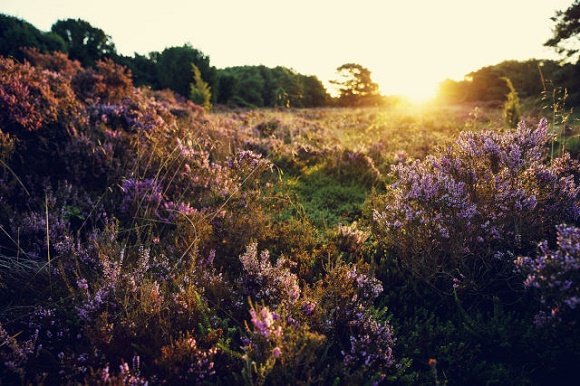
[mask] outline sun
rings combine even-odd
[[[424,104],[436,98],[438,87],[438,82],[434,81],[430,82],[411,82],[403,83],[394,88],[392,83],[385,85],[380,84],[382,94],[387,95],[394,95],[402,97],[411,103],[416,104]]]
[[[410,90],[404,93],[403,96],[413,103],[418,104],[423,104],[433,100],[436,96],[437,91],[436,88],[421,88],[414,90]]]

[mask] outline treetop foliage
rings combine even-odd
[[[567,57],[572,59],[573,62],[578,59],[577,53],[578,54],[580,43],[580,0],[576,0],[565,10],[557,11],[555,16],[550,19],[556,23],[556,24],[553,30],[553,36],[545,44],[546,46],[553,47],[557,50],[558,53],[563,54]]]
[[[9,15],[0,14],[0,55],[13,57],[20,60],[24,59],[25,56],[20,47],[34,47],[43,52],[54,51],[67,51],[67,46],[63,39],[58,35],[52,32],[42,32],[31,24],[25,21]]]
[[[202,79],[201,72],[198,67],[194,64],[192,64],[192,69],[194,76],[194,81],[191,85],[190,92],[190,99],[195,103],[203,107],[208,112],[211,108],[211,87]]]
[[[116,56],[116,48],[110,36],[106,35],[104,31],[98,28],[94,27],[86,21],[79,19],[69,19],[63,20],[59,20],[52,26],[51,31],[61,37],[66,45],[70,59],[78,60],[84,65],[93,65],[97,60]]]
[[[255,107],[319,107],[329,105],[331,99],[318,77],[303,75],[284,67],[268,68],[264,66],[250,66],[236,67],[220,70],[211,65],[209,56],[189,44],[166,48],[160,52],[154,52],[144,55],[124,56],[117,53],[112,38],[102,30],[81,19],[69,19],[57,21],[48,33],[43,33],[27,22],[8,15],[0,15],[0,55],[12,56],[21,61],[27,57],[22,48],[32,48],[41,53],[60,51],[67,53],[70,58],[78,61],[84,66],[93,66],[100,60],[109,58],[129,69],[137,86],[149,86],[155,89],[169,89],[187,98],[191,97],[192,86],[197,90],[199,84],[192,71],[192,64],[200,71],[200,81],[205,82],[208,88],[212,90],[210,103],[218,103],[236,106]],[[199,97],[195,90],[195,100]]]
[[[338,68],[338,79],[330,82],[338,86],[340,96],[332,99],[318,77],[304,75],[286,67],[240,66],[218,69],[211,65],[210,57],[189,44],[166,48],[160,52],[153,52],[143,55],[124,56],[117,53],[112,38],[102,30],[81,19],[58,20],[52,27],[50,32],[42,32],[29,23],[12,16],[0,14],[0,55],[10,56],[22,61],[29,56],[23,48],[35,49],[40,53],[59,51],[86,67],[94,66],[98,61],[108,58],[128,68],[136,86],[148,86],[154,89],[170,89],[185,98],[191,98],[191,87],[196,83],[190,66],[195,65],[200,71],[201,79],[212,90],[210,103],[244,107],[317,107],[334,105],[345,106],[365,106],[389,103],[386,98],[380,96],[378,85],[372,79],[371,72],[361,64],[347,62]],[[567,90],[569,105],[580,104],[580,64],[571,62],[562,64],[555,61],[531,59],[527,61],[507,61],[491,66],[484,67],[467,75],[463,81],[446,80],[440,84],[439,100],[454,103],[482,101],[499,105],[505,101],[510,91],[502,78],[509,78],[521,98],[537,97],[552,89]],[[545,43],[572,59],[578,52],[580,0],[576,0],[567,10],[559,11],[553,19],[556,23],[553,37]]]
[[[504,102],[510,90],[503,78],[509,78],[521,98],[538,97],[547,89],[558,88],[566,88],[570,96],[569,102],[573,105],[580,102],[580,84],[577,83],[579,67],[569,63],[561,65],[557,61],[532,59],[526,61],[508,60],[492,66],[487,66],[467,74],[464,80],[458,81],[448,79],[440,83],[438,96],[440,100],[453,103],[482,101],[499,104]]]
[[[366,68],[359,64],[353,63],[348,63],[336,68],[340,78],[330,82],[338,86],[340,94],[339,100],[339,104],[345,106],[355,106],[376,104],[379,93],[378,85],[371,80],[371,72]]]
[[[240,66],[219,70],[218,103],[241,106],[252,107],[319,107],[327,105],[330,98],[320,80],[314,76],[308,76],[300,74],[291,69],[279,66],[274,68],[269,68],[265,66]]]

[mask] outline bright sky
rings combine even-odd
[[[549,19],[557,9],[566,9],[574,0],[266,0],[166,0],[160,1],[126,0],[0,0],[0,12],[23,18],[46,32],[57,19],[81,18],[102,29],[112,37],[118,51],[124,54],[145,53],[188,42],[210,56],[212,64],[219,68],[237,65],[263,64],[269,66],[283,65],[305,74],[314,74],[325,82],[336,77],[336,68],[344,63],[355,62],[369,68],[384,94],[401,94],[417,99],[433,95],[439,82],[445,78],[461,79],[467,72],[508,59],[555,58],[555,53],[542,45],[551,35],[552,23]]]

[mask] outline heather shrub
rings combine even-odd
[[[325,336],[311,331],[306,323],[299,323],[283,311],[272,311],[266,306],[251,305],[250,312],[251,320],[246,326],[248,333],[247,341],[243,348],[244,353],[242,358],[245,363],[242,373],[245,383],[258,385],[269,384],[286,384],[296,382],[321,382],[325,379],[319,371],[320,356],[324,347]]]
[[[393,169],[397,180],[386,194],[374,199],[373,228],[376,235],[403,267],[414,276],[433,285],[441,291],[450,293],[455,280],[461,282],[461,288],[467,292],[485,293],[514,282],[513,260],[518,254],[527,253],[541,240],[554,234],[555,225],[565,222],[572,223],[578,221],[580,214],[577,178],[578,162],[565,155],[548,163],[546,146],[550,139],[546,121],[542,120],[537,128],[531,128],[522,122],[516,131],[501,133],[489,132],[463,133],[456,142],[433,156],[428,156],[425,160],[396,165]]]
[[[18,247],[19,252],[29,259],[44,259],[48,256],[59,256],[74,247],[75,241],[74,234],[84,225],[91,227],[94,223],[103,220],[103,208],[90,197],[73,185],[62,181],[54,189],[49,186],[39,192],[31,191],[40,198],[29,199],[27,207],[12,207],[20,214],[11,218],[8,223],[11,234],[15,234],[20,236]],[[91,210],[93,211],[91,220],[88,217]],[[48,239],[52,245],[46,244]]]
[[[355,265],[346,265],[339,263],[315,284],[310,295],[311,300],[302,305],[303,312],[311,319],[312,330],[324,333],[329,343],[329,354],[339,358],[340,362],[334,362],[332,371],[341,381],[358,383],[372,378],[377,383],[396,374],[400,366],[395,360],[393,350],[396,340],[391,326],[387,319],[386,310],[377,309],[372,306],[383,290],[382,284],[368,272],[368,267],[359,268]]]
[[[77,96],[82,100],[89,104],[104,101],[114,102],[131,95],[133,91],[133,85],[130,72],[124,67],[108,59],[97,61],[95,68],[88,68],[78,72],[72,79],[71,83]]]
[[[254,301],[262,301],[274,307],[283,304],[293,305],[300,298],[300,288],[297,276],[291,272],[287,266],[291,264],[284,257],[278,258],[275,264],[271,263],[269,252],[265,250],[258,254],[257,243],[249,244],[245,253],[239,256],[243,271],[240,280],[243,296],[253,298]]]
[[[219,352],[216,344],[221,340],[224,333],[220,321],[208,306],[203,284],[218,286],[222,278],[201,268],[202,260],[195,253],[184,255],[180,260],[171,260],[164,248],[158,248],[153,252],[145,246],[125,247],[115,239],[114,228],[100,240],[99,259],[94,269],[85,268],[78,275],[72,290],[77,301],[75,311],[84,335],[95,349],[111,364],[138,355],[148,373],[159,381],[200,383],[209,380],[215,373],[214,368]],[[104,365],[103,361],[94,365]]]
[[[541,241],[538,246],[538,254],[534,256],[519,256],[515,261],[516,269],[526,275],[524,285],[539,296],[542,309],[535,317],[534,322],[538,327],[552,321],[559,321],[564,319],[575,325],[577,320],[580,298],[579,274],[580,270],[580,229],[574,226],[558,225],[557,230],[556,250],[550,249],[548,241]]]
[[[373,304],[382,290],[380,282],[369,274],[358,270],[356,265],[348,266],[340,264],[311,285],[304,287],[305,296],[272,306],[251,303],[248,341],[244,348],[246,365],[243,373],[246,380],[260,384],[281,384],[289,382],[325,382],[330,379],[340,382],[357,383],[372,380],[377,383],[395,377],[402,367],[396,362],[393,351],[395,344],[394,332],[387,319],[386,310],[374,309]],[[272,293],[277,292],[266,283],[261,289]],[[280,285],[281,288],[292,288],[293,282],[289,286]],[[265,267],[264,271],[268,272],[269,268]]]
[[[346,254],[352,257],[358,257],[360,258],[364,256],[365,248],[365,244],[369,238],[370,234],[367,230],[361,229],[357,222],[354,222],[349,225],[338,225],[334,232],[330,235],[332,244],[336,246],[337,250]]]
[[[65,132],[73,130],[74,120],[80,109],[80,104],[76,99],[73,91],[65,78],[57,73],[34,67],[27,63],[21,64],[9,58],[0,58],[0,71],[3,75],[0,80],[0,103],[2,107],[0,114],[0,123],[4,132],[11,133],[19,137],[24,136],[28,133],[42,129],[58,127]]]
[[[0,352],[0,358],[3,362],[4,370],[13,373],[20,378],[24,378],[26,374],[26,367],[30,358],[34,356],[37,347],[36,346],[37,332],[29,339],[23,342],[18,342],[15,336],[11,336],[0,324],[0,348],[3,348]]]
[[[23,48],[22,50],[30,62],[36,67],[58,73],[61,75],[71,79],[82,70],[81,64],[75,60],[70,60],[66,54],[58,51],[50,53],[44,53],[35,48]]]

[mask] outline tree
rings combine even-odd
[[[486,101],[496,103],[499,107],[499,102],[504,101],[510,90],[503,78],[509,78],[517,92],[520,98],[540,97],[547,82],[556,87],[566,87],[571,93],[579,89],[578,84],[574,82],[574,77],[567,67],[571,64],[561,65],[556,61],[531,59],[524,61],[509,60],[494,65],[481,68],[466,75],[463,81],[446,80],[440,84],[439,97],[442,101],[453,103]]]
[[[378,85],[371,80],[371,72],[366,68],[359,64],[349,63],[336,68],[340,78],[331,82],[339,87],[340,96],[339,103],[344,106],[359,106],[376,104],[380,96],[378,89]]]
[[[223,70],[219,70],[218,75],[218,95],[217,102],[220,104],[227,104],[231,102],[237,93],[238,80],[237,80],[236,76]]]
[[[519,97],[517,92],[509,78],[503,77],[502,79],[504,80],[510,92],[507,95],[507,99],[503,107],[503,114],[504,120],[508,126],[512,128],[516,128],[521,118],[521,109]]]
[[[59,20],[52,26],[51,30],[63,39],[67,47],[70,58],[78,60],[85,66],[93,66],[97,60],[108,58],[112,58],[116,56],[116,48],[110,36],[106,35],[104,31],[98,28],[94,27],[86,21],[79,19],[68,19],[64,20]]]
[[[321,81],[315,76],[307,76],[301,75],[304,92],[304,100],[303,102],[304,106],[313,107],[320,107],[325,106],[328,102],[329,96]]]
[[[509,91],[505,81],[502,78],[503,74],[497,66],[487,66],[470,73],[466,77],[466,79],[469,83],[469,88],[468,101],[492,101],[499,102],[504,100]]]
[[[217,101],[222,104],[229,104],[248,107],[317,107],[325,105],[330,98],[320,81],[314,76],[305,76],[291,69],[280,66],[272,68],[261,65],[259,66],[242,66],[225,68],[218,71],[219,83]]]
[[[147,85],[155,89],[159,89],[159,86],[156,74],[156,63],[148,56],[135,53],[132,57],[128,56],[118,55],[115,60],[118,63],[128,68],[131,72],[133,81],[136,86],[142,86]]]
[[[567,9],[564,11],[557,11],[555,16],[550,19],[556,23],[553,32],[553,37],[546,42],[545,45],[556,49],[558,53],[563,54],[569,58],[574,62],[579,59],[578,55],[580,43],[580,0],[575,0],[573,4]]]
[[[65,43],[61,37],[51,32],[47,33],[42,32],[29,23],[12,16],[0,14],[0,55],[5,56],[10,56],[22,60],[25,56],[21,48],[35,48],[42,52],[59,51],[66,52],[66,47]]]
[[[194,81],[190,87],[190,99],[195,103],[203,107],[208,112],[211,108],[211,89],[207,82],[202,79],[201,73],[198,67],[194,64],[192,64],[192,69],[194,76]]]
[[[151,53],[150,57],[156,64],[157,69],[156,73],[160,88],[168,88],[186,97],[190,95],[190,86],[194,81],[194,75],[191,69],[193,64],[200,70],[201,76],[214,90],[217,82],[216,69],[210,65],[210,58],[190,45],[186,44],[182,46],[166,48],[160,53]]]

